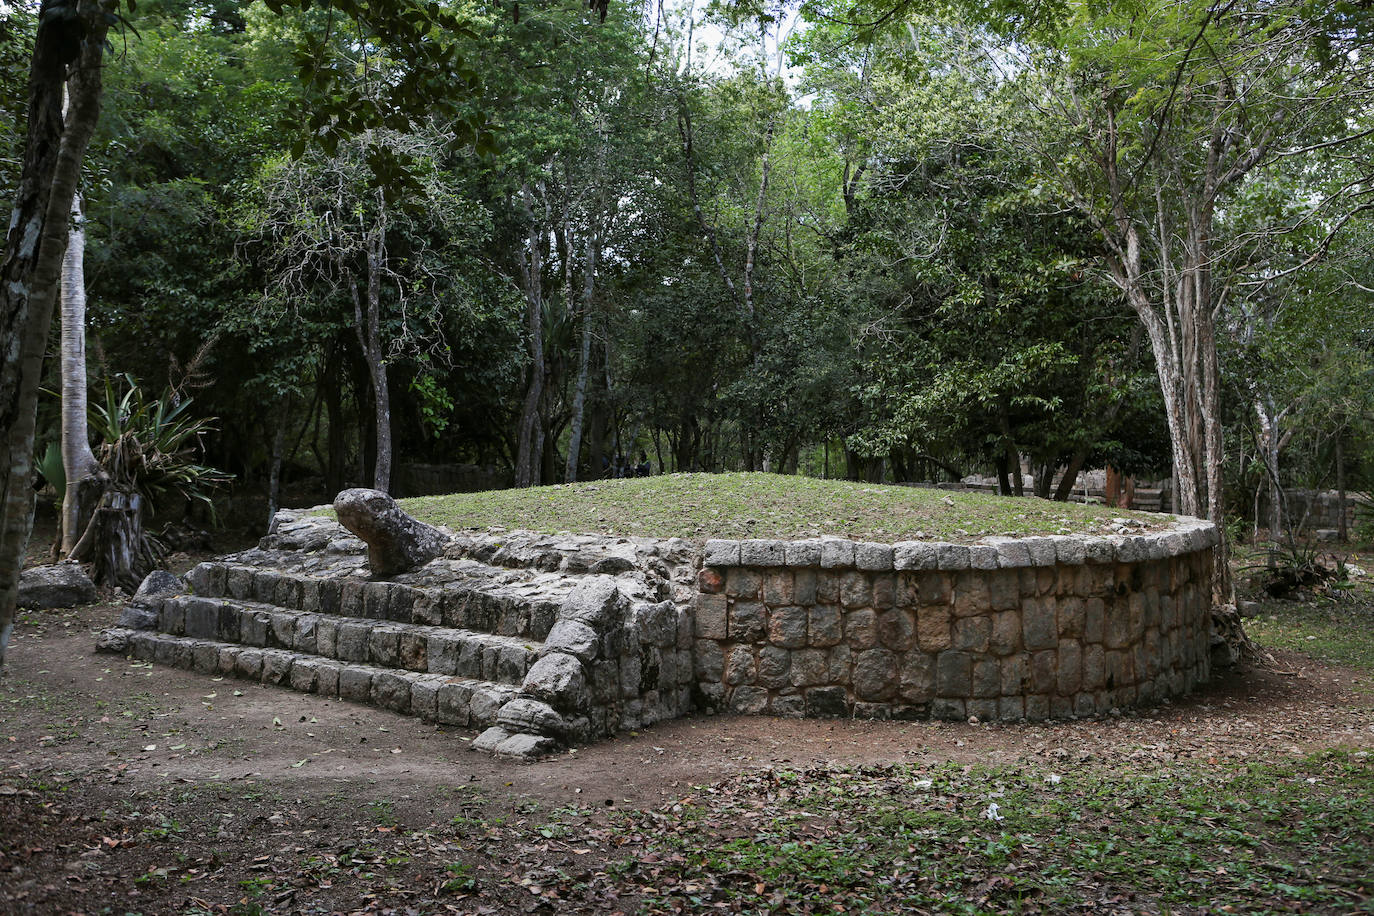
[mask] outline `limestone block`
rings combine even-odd
[[[726,658],[725,673],[724,679],[726,684],[733,686],[753,683],[757,674],[756,661],[752,650],[746,646],[736,646],[731,648]]]
[[[846,688],[835,686],[815,687],[803,692],[806,716],[821,718],[848,717],[849,713],[849,702]]]
[[[783,541],[760,539],[748,539],[740,541],[739,548],[741,565],[754,567],[771,567],[784,565],[785,559],[785,545]]]
[[[400,629],[384,625],[372,627],[368,639],[368,660],[375,664],[385,667],[395,667],[399,665],[399,655]]]
[[[807,630],[808,614],[807,609],[795,606],[774,607],[768,614],[768,638],[771,645],[787,649],[801,648],[807,645]]]
[[[1005,722],[1014,722],[1025,718],[1025,711],[1024,698],[1020,696],[1003,696],[998,701],[998,720]]]
[[[556,622],[545,640],[543,652],[547,653],[555,651],[563,652],[574,656],[583,662],[589,662],[596,657],[598,642],[597,634],[589,625],[576,620],[561,619]]]
[[[436,720],[444,724],[459,726],[468,726],[470,714],[469,707],[473,691],[469,683],[447,679],[436,691]]]
[[[809,687],[824,684],[828,681],[829,668],[828,653],[817,649],[804,649],[791,653],[791,663],[789,669],[789,680],[792,685],[798,687]]]
[[[988,653],[993,624],[992,619],[987,616],[958,618],[953,621],[952,636],[952,648],[980,654]]]
[[[991,616],[991,631],[988,642],[988,651],[999,656],[1005,656],[1018,650],[1021,645],[1021,616],[1019,610],[1009,610],[996,613]]]
[[[724,655],[719,643],[713,640],[703,639],[696,642],[695,649],[693,653],[693,664],[697,679],[707,681],[718,681],[722,679],[724,670]]]
[[[775,689],[787,687],[790,683],[791,652],[773,645],[760,650],[757,657],[757,671],[755,681],[759,686]]]
[[[800,694],[774,696],[770,701],[769,712],[773,715],[788,718],[802,718],[805,714],[805,700]]]
[[[367,544],[369,565],[374,576],[388,577],[417,568],[442,555],[448,539],[442,532],[413,518],[403,511],[391,497],[381,491],[357,488],[343,491],[336,496],[333,506],[340,523]]]
[[[727,571],[726,594],[732,598],[748,600],[755,600],[759,598],[761,589],[762,579],[757,570],[743,567],[735,567]]]
[[[882,648],[876,648],[856,653],[854,657],[852,683],[856,694],[861,698],[871,700],[882,700],[889,699],[895,694],[898,682],[898,672],[897,657],[893,652]]]
[[[820,564],[823,569],[830,569],[849,568],[855,565],[855,543],[845,539],[831,537],[821,538],[821,555]]]
[[[969,547],[970,555],[970,567],[978,570],[996,570],[999,565],[999,556],[996,548],[985,545],[973,545]]]
[[[732,540],[713,539],[706,542],[703,561],[705,566],[730,567],[740,565],[740,542]]]
[[[901,699],[909,703],[918,704],[928,703],[934,698],[936,681],[936,665],[934,656],[921,652],[911,651],[904,654],[901,660],[899,690]]]
[[[878,636],[875,613],[871,609],[863,608],[845,613],[843,620],[845,640],[852,649],[863,650],[874,648],[878,645]]]
[[[1013,569],[1025,567],[1031,564],[1029,551],[1024,543],[1020,539],[1009,537],[992,537],[984,539],[987,544],[997,551],[998,568],[1006,568]]]
[[[1069,536],[1058,535],[1050,537],[1055,547],[1056,559],[1059,564],[1072,565],[1080,565],[1086,562],[1087,557],[1086,546],[1083,539],[1077,536]]]
[[[912,648],[916,643],[915,614],[910,610],[891,608],[878,614],[877,619],[877,632],[879,644],[889,649],[902,652]]]
[[[869,571],[892,571],[894,567],[894,550],[893,545],[869,542],[855,543],[855,564],[858,569]]]
[[[762,713],[767,709],[769,697],[767,690],[750,686],[740,686],[734,688],[730,693],[729,701],[730,707],[735,713],[756,715]]]
[[[949,648],[952,643],[950,610],[946,607],[934,606],[922,606],[917,613],[916,625],[918,642],[922,650],[929,653],[940,652]]]
[[[736,642],[751,643],[762,641],[766,632],[766,614],[764,606],[760,603],[751,601],[737,601],[730,607],[728,617],[728,638]]]
[[[839,644],[843,637],[841,612],[839,608],[825,605],[810,607],[808,614],[808,643],[814,647],[828,647]]]
[[[968,653],[955,650],[948,650],[937,654],[936,691],[938,697],[968,697],[971,691],[972,659]]]
[[[697,637],[711,639],[725,639],[727,635],[727,600],[724,594],[698,594],[694,600],[695,633]]]
[[[794,604],[794,580],[792,571],[788,569],[776,569],[765,572],[762,577],[762,600],[768,606],[773,608]]]
[[[920,541],[907,541],[894,544],[894,568],[900,570],[934,570],[938,568],[938,555],[935,545]]]
[[[963,545],[949,544],[937,544],[936,548],[938,569],[944,571],[957,571],[969,569],[971,561],[971,555],[968,547]]]
[[[785,546],[785,562],[789,567],[800,568],[818,567],[821,563],[822,549],[820,539],[808,539],[799,541],[788,542]]]
[[[566,730],[566,723],[563,717],[548,703],[529,697],[516,697],[501,706],[496,720],[498,725],[512,732],[525,732],[551,736],[562,736]]]
[[[1047,597],[1034,600],[1027,600],[1023,603],[1022,614],[1023,643],[1028,650],[1038,650],[1056,647],[1058,642],[1057,603],[1055,599]]]
[[[818,574],[815,569],[796,569],[792,573],[794,588],[794,603],[804,606],[810,606],[817,603]]]

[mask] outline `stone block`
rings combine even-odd
[[[846,644],[831,648],[827,654],[827,670],[826,681],[833,684],[846,684],[851,683],[853,652]]]
[[[897,655],[886,649],[877,648],[854,653],[852,682],[855,693],[859,698],[870,700],[886,700],[894,696],[898,683],[898,672]]]
[[[1105,634],[1105,602],[1100,598],[1090,598],[1085,601],[1083,606],[1084,610],[1083,641],[1087,643],[1101,643]]]
[[[789,680],[792,685],[798,687],[809,687],[826,684],[829,674],[828,653],[817,649],[804,649],[791,653],[791,660],[789,668]]]
[[[498,712],[496,721],[499,726],[511,731],[553,736],[560,736],[566,732],[566,721],[552,706],[540,700],[528,697],[516,697],[503,704]]]
[[[705,566],[730,567],[740,565],[740,545],[738,541],[731,540],[713,539],[706,542],[703,560]]]
[[[868,608],[872,606],[872,592],[871,581],[868,575],[860,571],[855,570],[842,573],[839,582],[839,598],[841,605],[847,609]]]
[[[269,649],[263,651],[263,660],[262,683],[276,685],[289,684],[289,677],[293,662],[292,654],[282,650]]]
[[[554,625],[544,643],[544,652],[560,651],[574,656],[584,663],[592,661],[597,655],[598,640],[596,632],[585,623],[575,620],[560,619]]]
[[[218,649],[216,674],[227,676],[233,676],[236,671],[236,659],[242,650],[240,646],[222,645]]]
[[[762,598],[764,603],[771,608],[776,608],[794,603],[794,586],[793,575],[790,569],[785,569],[768,570],[762,577]]]
[[[693,664],[697,680],[718,681],[722,680],[724,669],[724,654],[719,643],[712,640],[698,640],[693,653]]]
[[[1084,562],[1092,564],[1110,564],[1115,562],[1115,545],[1110,539],[1099,537],[1084,537],[1080,539],[1084,548]]]
[[[1009,610],[991,614],[991,631],[988,642],[988,651],[999,656],[1005,656],[1018,650],[1021,646],[1021,636],[1022,624],[1019,610]],[[979,618],[969,618],[966,620],[975,620]]]
[[[693,600],[696,636],[700,638],[717,639],[727,639],[727,600],[724,594],[698,594]]]
[[[238,652],[234,662],[234,674],[242,679],[257,680],[261,678],[263,663],[263,651],[259,649],[243,649]]]
[[[318,682],[318,663],[310,659],[297,659],[291,667],[289,678],[291,689],[301,692],[312,693],[316,691]]]
[[[972,658],[968,653],[955,650],[948,650],[937,654],[936,691],[938,697],[967,697],[971,694]]]
[[[978,570],[996,570],[999,566],[999,556],[996,548],[986,545],[971,545],[970,549],[970,568]]]
[[[429,670],[428,663],[428,635],[422,631],[407,630],[401,633],[398,648],[398,662],[400,666],[412,671],[423,672]]]
[[[970,568],[971,558],[969,547],[962,545],[942,543],[936,545],[937,569],[944,571],[960,571]]]
[[[239,609],[239,621],[240,641],[246,645],[260,648],[268,645],[272,619],[268,612]]]
[[[1131,625],[1129,599],[1114,602],[1105,615],[1103,636],[1102,643],[1109,649],[1121,649],[1131,644]]]
[[[827,537],[821,539],[821,555],[820,566],[825,569],[831,569],[852,568],[855,564],[855,543],[845,539]]]
[[[977,571],[958,573],[955,579],[953,605],[955,615],[963,617],[979,615],[984,615],[990,610],[991,604],[990,591],[986,573]]]
[[[832,571],[819,571],[816,575],[816,602],[824,604],[839,604],[839,590],[840,574]]]
[[[458,726],[468,726],[470,717],[470,703],[473,692],[471,684],[447,679],[436,690],[436,720],[443,724]]]
[[[727,579],[726,594],[731,598],[749,601],[757,600],[761,594],[762,578],[757,570],[735,566],[727,571]]]
[[[1080,565],[1087,561],[1086,546],[1083,538],[1076,536],[1065,536],[1061,535],[1052,537],[1055,547],[1056,559],[1059,564],[1072,565]]]
[[[831,606],[821,605],[812,607],[808,610],[808,641],[811,646],[824,648],[839,644],[843,637],[841,609]]]
[[[635,624],[637,631],[637,638],[642,645],[650,645],[662,648],[668,648],[676,645],[678,617],[676,606],[669,600],[652,604],[640,604],[635,606]]]
[[[921,652],[910,651],[902,657],[900,666],[899,695],[904,702],[915,704],[927,704],[935,697],[936,675],[936,666],[935,657]]]
[[[1014,569],[1025,567],[1031,565],[1029,550],[1020,539],[1008,537],[995,537],[985,539],[986,543],[996,549],[999,568]]]
[[[951,623],[951,613],[947,606],[922,606],[917,613],[916,624],[918,642],[922,650],[929,653],[940,652],[947,649],[952,645]]]
[[[721,569],[713,567],[704,567],[696,576],[698,592],[702,594],[719,594],[724,592],[726,578]]]
[[[318,649],[318,627],[320,618],[314,614],[302,614],[297,616],[292,646],[296,651],[311,654],[316,654]]]
[[[405,676],[392,672],[378,672],[373,676],[371,688],[371,701],[374,705],[402,714],[409,714],[411,710],[411,681]]]
[[[173,599],[163,601],[159,613],[157,629],[163,633],[178,636],[185,635],[185,600]]]
[[[360,618],[364,616],[364,592],[368,583],[362,579],[354,578],[347,578],[340,585],[339,613],[344,616]]]
[[[1024,698],[1020,696],[1003,696],[998,701],[998,709],[997,718],[1004,722],[1014,722],[1025,718]]]
[[[387,667],[396,667],[399,663],[399,653],[400,631],[396,628],[384,625],[372,627],[368,637],[367,660],[380,666]]]
[[[891,608],[895,605],[896,579],[895,574],[889,573],[876,573],[871,576],[872,600],[872,605],[875,610],[883,610]]]
[[[1023,643],[1028,650],[1056,648],[1058,641],[1057,602],[1052,596],[1024,601],[1022,609],[1022,631]]]
[[[752,650],[746,646],[735,646],[729,650],[726,659],[724,681],[727,685],[733,686],[754,683],[757,673],[756,661]]]
[[[878,645],[878,636],[875,613],[870,608],[857,609],[844,614],[844,626],[845,640],[852,649],[859,650],[872,649]]]
[[[821,562],[821,543],[817,538],[798,541],[788,542],[785,546],[785,562],[789,567],[798,568],[818,567]]]
[[[893,545],[868,542],[855,543],[855,564],[858,569],[869,571],[892,571],[894,567],[894,550]]]
[[[894,544],[894,568],[898,570],[934,570],[938,568],[938,556],[935,545],[920,541],[907,541]]]
[[[813,569],[797,569],[792,572],[794,587],[794,603],[804,606],[810,606],[817,603],[818,572]]]
[[[966,709],[969,716],[981,722],[990,722],[996,720],[999,709],[998,699],[981,698],[975,698],[967,700]]]
[[[931,702],[931,718],[946,720],[962,720],[966,718],[966,701],[962,698],[940,697]]]
[[[894,608],[883,611],[877,615],[877,632],[879,644],[889,649],[901,652],[911,649],[916,643],[915,615],[912,611]]]
[[[1032,566],[1041,567],[1053,566],[1057,562],[1056,543],[1051,537],[1038,536],[1022,538],[1022,542],[1029,554]]]
[[[316,692],[322,696],[333,698],[339,696],[339,680],[342,667],[335,662],[326,660],[316,660],[316,673],[317,681]]]
[[[1045,650],[1031,653],[1030,675],[1031,689],[1034,693],[1045,694],[1052,694],[1056,692],[1058,683],[1057,666],[1057,651]]]
[[[767,690],[761,688],[749,686],[739,686],[730,691],[729,700],[730,709],[738,714],[755,715],[765,712],[768,707],[769,694]]]
[[[760,642],[767,632],[765,607],[760,603],[751,601],[737,601],[729,608],[728,621],[728,638],[733,641],[748,643]]]
[[[769,712],[773,715],[786,718],[802,718],[805,714],[805,704],[803,696],[799,694],[773,696],[769,705]]]
[[[805,713],[808,717],[823,718],[831,718],[848,717],[850,711],[847,691],[843,687],[833,686],[814,687],[804,692]]]
[[[787,687],[790,683],[791,653],[785,649],[774,646],[768,646],[759,651],[757,659],[757,672],[755,681],[760,686],[775,689]]]
[[[806,608],[795,606],[777,607],[768,612],[768,638],[771,645],[787,649],[801,648],[807,645],[807,635],[808,613]]]
[[[1029,656],[1023,652],[1002,658],[999,662],[1000,672],[1001,691],[1004,696],[1019,695],[1026,693],[1029,687],[1030,667]]]
[[[1031,721],[1041,721],[1050,718],[1050,708],[1049,697],[1045,695],[1031,695],[1024,698],[1026,718]]]
[[[1002,570],[987,574],[986,579],[988,587],[988,608],[997,611],[1002,611],[1018,609],[1020,605],[1020,593],[1018,575],[1014,570]]]
[[[986,616],[957,618],[953,621],[952,636],[952,648],[980,654],[988,653],[992,629],[992,619]]]
[[[1084,634],[1085,610],[1083,599],[1071,596],[1059,598],[1057,604],[1058,629],[1061,639],[1071,639],[1080,642]]]
[[[747,539],[740,542],[739,546],[740,554],[740,564],[745,566],[760,567],[771,567],[784,565],[785,559],[785,545],[783,541],[762,539]]]
[[[288,612],[273,612],[271,616],[268,644],[273,647],[288,648],[294,644],[296,623],[296,615]]]
[[[192,669],[203,674],[217,674],[218,662],[218,646],[210,643],[198,643],[191,648]]]
[[[424,675],[411,680],[411,714],[420,717],[423,721],[430,722],[438,721],[437,708],[438,691],[446,680],[442,675]]]
[[[1084,691],[1094,691],[1101,690],[1105,685],[1105,653],[1103,647],[1099,645],[1090,645],[1085,647],[1082,656],[1082,665],[1081,686]]]

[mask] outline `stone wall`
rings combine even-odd
[[[977,718],[1010,720],[1093,714],[1183,694],[1208,676],[1213,526],[1189,521],[1162,533],[1131,536],[998,538],[974,546],[917,542],[887,545],[832,539],[799,542],[709,541],[693,604],[697,687],[702,705],[745,713],[886,718]]]

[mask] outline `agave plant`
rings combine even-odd
[[[195,461],[201,435],[213,429],[213,418],[196,418],[190,414],[191,398],[174,401],[169,391],[151,400],[134,377],[126,373],[117,377],[124,383],[118,387],[109,377],[105,380],[103,402],[92,401],[89,413],[90,431],[98,442],[96,458],[117,487],[132,490],[142,495],[150,508],[170,494],[201,503],[215,516],[210,492],[231,480],[231,475]]]

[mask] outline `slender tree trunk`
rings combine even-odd
[[[86,0],[76,3],[76,17],[62,16],[53,0],[45,0],[40,6],[28,91],[27,135],[20,184],[0,264],[0,672],[3,667],[13,624],[20,573],[32,525],[33,510],[32,469],[37,400],[43,356],[60,283],[70,213],[84,155],[99,116],[102,86],[101,63],[109,22],[105,3]],[[64,123],[62,93],[71,63],[69,105]]]
[[[530,358],[529,374],[519,423],[515,483],[516,487],[529,487],[539,484],[539,471],[542,466],[543,425],[540,417],[545,369],[543,346],[542,249],[541,229],[532,225],[527,237],[527,249],[520,253],[520,267],[526,300],[527,340]],[[526,188],[526,197],[531,196]]]
[[[1071,458],[1053,498],[1057,501],[1068,501],[1071,495],[1078,476],[1087,458],[1087,450],[1080,448],[1073,453]]]
[[[1337,492],[1337,525],[1338,537],[1341,542],[1347,542],[1349,538],[1347,515],[1346,471],[1343,448],[1344,426],[1337,433],[1334,444],[1335,452],[1335,468]]]
[[[355,327],[373,390],[375,450],[373,477],[373,488],[387,493],[390,489],[392,462],[391,410],[385,361],[380,342],[380,297],[381,277],[384,266],[386,221],[383,215],[367,241],[366,261],[367,271],[365,295],[359,293],[357,282],[350,282],[350,291],[353,298]]]
[[[590,372],[595,272],[600,248],[598,233],[594,230],[587,234],[582,301],[583,322],[579,358],[579,367],[572,410],[570,434],[565,479],[569,482],[576,481],[582,440],[587,385]]]
[[[78,193],[73,198],[71,227],[62,271],[61,310],[61,449],[66,482],[61,515],[61,553],[69,556],[98,502],[104,487],[99,480],[100,467],[89,445],[85,332],[86,294],[84,284],[84,216],[81,197]]]
[[[280,489],[281,473],[285,449],[285,437],[288,420],[288,399],[283,398],[279,405],[276,427],[274,431],[270,462],[268,494],[268,522],[274,517],[280,506]]]

